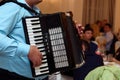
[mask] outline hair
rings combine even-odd
[[[102,21],[98,20],[95,22],[96,24],[101,23],[101,22]]]
[[[106,23],[105,26],[109,26],[107,27],[112,28],[112,25],[108,23]]]
[[[90,25],[91,24],[86,24],[85,26],[85,30],[84,28],[83,33],[87,32],[85,31],[90,31],[94,32]]]

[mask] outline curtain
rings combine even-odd
[[[111,24],[113,24],[114,14],[114,10],[115,6],[114,8],[115,4],[115,0],[83,0],[83,11],[82,24],[84,25],[90,23],[88,24],[93,24],[94,23],[98,20],[102,20],[100,21],[105,20],[106,20]]]

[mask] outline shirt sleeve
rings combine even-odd
[[[109,42],[113,39],[113,34],[110,32],[108,32],[106,36],[106,41]]]
[[[16,4],[14,3],[8,4],[10,3],[5,3],[8,5],[2,5],[0,8],[0,55],[12,56],[19,55],[26,56],[28,54],[30,47],[30,46],[24,43],[19,43],[21,42],[17,41],[13,38],[8,37],[8,35],[14,28],[15,24],[16,24],[19,11],[20,7]],[[18,54],[19,53],[21,54]]]

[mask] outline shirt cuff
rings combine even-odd
[[[19,56],[27,56],[30,50],[30,45],[22,43],[19,43],[17,53]]]

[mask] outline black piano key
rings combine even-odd
[[[42,54],[42,56],[46,56],[46,54]],[[42,60],[43,60],[47,58],[42,58]],[[40,52],[41,52],[41,51],[40,50]]]
[[[43,43],[43,39],[36,39],[33,41],[42,41]]]
[[[39,33],[43,31],[41,31],[33,31],[33,33]]]
[[[34,38],[42,37],[42,35],[36,35],[38,36],[34,36]]]
[[[47,62],[42,62],[42,64],[44,64],[48,62],[46,61]]]
[[[41,23],[39,23],[31,23],[31,25],[37,25]]]
[[[37,45],[44,43],[45,42],[35,42],[36,46]]]
[[[40,71],[42,73],[43,72],[50,71],[48,70],[49,69]]]
[[[47,58],[42,58],[42,60],[46,60]],[[43,55],[42,54],[42,56],[43,56]],[[46,62],[47,62],[48,61],[46,61]]]
[[[40,50],[40,52],[45,52],[47,50]],[[39,47],[38,49],[40,49]]]
[[[37,28],[31,28],[34,30],[42,29],[39,27],[35,27]]]
[[[47,64],[46,66],[42,67],[39,68],[41,69],[48,68]]]
[[[38,47],[38,49],[41,49],[46,47],[44,46],[40,46],[42,47]]]
[[[37,47],[40,51],[41,52],[46,52],[46,49],[45,48],[41,48]]]
[[[33,39],[35,40],[33,41],[38,42],[45,42],[43,38],[44,37],[37,37]]]
[[[41,71],[48,72],[49,72],[49,68],[47,66],[46,68],[42,68],[42,70],[40,67],[39,71],[41,72]],[[46,70],[48,71],[43,71]],[[42,72],[42,73],[43,73],[44,72]]]

